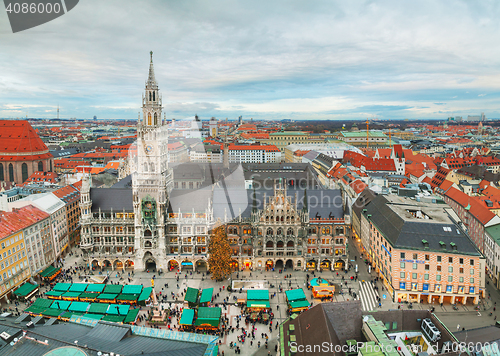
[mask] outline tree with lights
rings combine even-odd
[[[211,234],[208,248],[209,258],[208,260],[212,277],[210,278],[220,281],[225,280],[231,273],[230,265],[231,261],[231,250],[225,229],[223,225],[213,229]]]

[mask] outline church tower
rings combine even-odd
[[[167,126],[161,121],[162,102],[155,76],[152,56],[153,52],[150,52],[150,62],[148,79],[145,84],[145,91],[142,98],[142,120],[139,116],[137,128],[137,158],[135,170],[132,178],[133,200],[135,219],[135,241],[134,245],[135,255],[135,269],[143,270],[148,269],[152,270],[165,268],[165,242],[164,225],[166,217],[167,196],[168,186],[171,179],[171,173],[168,168],[167,153],[167,145],[168,137]]]

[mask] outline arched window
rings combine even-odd
[[[282,228],[279,228],[277,231],[277,235],[283,235],[283,231]]]
[[[43,165],[42,161],[39,161],[38,164],[38,171],[43,171]]]
[[[287,231],[287,236],[293,235],[293,229],[291,228],[290,227]]]
[[[268,228],[266,234],[267,235],[273,235],[273,229],[272,228]]]
[[[151,101],[152,97],[152,95],[150,91],[149,93],[149,101]]]
[[[157,100],[155,98],[155,91],[153,91],[153,101]]]
[[[0,163],[0,181],[4,181],[4,168],[2,163]]]
[[[153,172],[155,171],[155,167],[154,163],[150,163],[150,171]]]
[[[148,172],[146,171],[148,171],[148,166],[146,161],[144,164],[144,171]]]
[[[48,171],[52,172],[52,160],[50,160],[50,170]]]
[[[10,182],[14,182],[14,172],[13,165],[11,162],[9,165],[9,180]]]
[[[152,123],[151,120],[151,113],[148,113],[148,124],[150,127]]]
[[[154,124],[156,127],[157,124],[157,120],[158,122],[157,117],[157,113],[154,113]]]
[[[26,163],[23,163],[22,166],[22,182],[25,182],[28,178],[28,167]]]

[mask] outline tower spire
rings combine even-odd
[[[156,82],[155,78],[153,62],[152,55],[153,57],[153,51],[150,51],[150,63],[148,80],[147,84],[150,86],[156,86]]]

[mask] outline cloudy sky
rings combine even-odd
[[[442,119],[452,115],[477,115],[484,111],[488,118],[500,118],[500,1],[495,1],[305,1],[234,1],[172,1],[84,0],[62,17],[32,29],[13,34],[4,9],[0,9],[0,117],[55,117],[58,104],[62,118],[89,118],[95,115],[101,118],[137,118],[149,64],[149,51],[153,50],[156,75],[168,119],[197,115],[203,117],[273,119],[359,119],[377,117],[382,119],[421,118]]]

